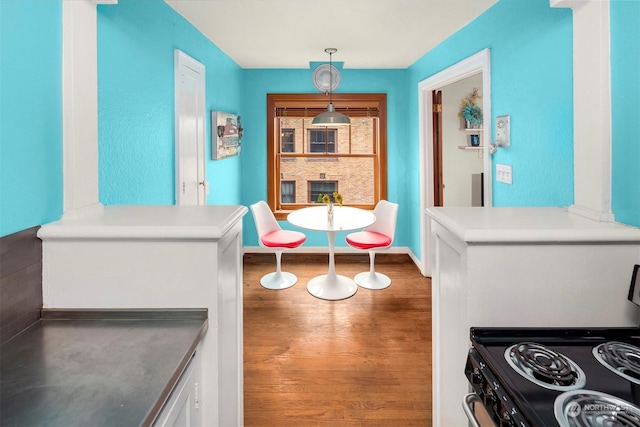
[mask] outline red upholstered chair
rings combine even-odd
[[[387,276],[383,274],[375,272],[374,263],[376,252],[387,248],[391,246],[394,239],[398,209],[398,204],[389,202],[385,200],[380,200],[376,206],[374,212],[376,219],[375,223],[359,232],[351,233],[346,236],[346,242],[353,248],[369,251],[370,261],[370,271],[359,273],[354,277],[354,281],[361,287],[369,289],[383,289],[387,287],[391,284],[391,279]]]
[[[276,271],[265,275],[261,278],[260,282],[263,287],[270,289],[285,289],[292,286],[296,283],[297,278],[294,274],[281,271],[281,256],[283,251],[287,249],[297,248],[307,239],[304,233],[296,231],[282,230],[267,203],[262,200],[250,206],[257,230],[260,245],[275,252],[277,265]]]

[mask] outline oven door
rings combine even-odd
[[[524,427],[529,425],[522,416],[513,401],[484,360],[478,351],[472,347],[469,352],[464,372],[469,382],[471,394],[464,397],[463,406],[472,424],[475,420],[478,426],[520,426]]]
[[[481,398],[475,393],[468,393],[463,400],[463,408],[468,419],[470,427],[495,427],[495,425],[485,408]]]

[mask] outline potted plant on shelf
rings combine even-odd
[[[462,99],[458,116],[464,119],[465,123],[465,128],[472,129],[480,128],[483,122],[482,110],[478,104],[478,102],[481,97],[479,93],[479,89],[474,87],[470,93],[466,97]]]

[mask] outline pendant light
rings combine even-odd
[[[345,115],[336,111],[332,101],[333,78],[332,65],[332,54],[338,51],[336,48],[326,48],[325,52],[330,54],[330,65],[329,69],[330,81],[329,89],[330,103],[328,104],[326,112],[321,113],[315,117],[312,122],[313,125],[327,126],[332,125],[350,125],[350,119]]]

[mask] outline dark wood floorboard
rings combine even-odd
[[[260,277],[275,269],[275,256],[271,254],[245,254],[244,261],[244,418],[246,427],[293,426],[368,426],[431,426],[431,281],[420,274],[418,269],[407,255],[379,254],[376,258],[376,270],[391,276],[392,284],[388,289],[375,291],[360,288],[353,297],[340,301],[327,301],[315,298],[306,291],[306,284],[309,279],[328,270],[327,255],[284,254],[282,264],[284,271],[289,271],[299,276],[296,285],[288,289],[276,291],[263,288],[259,283]],[[337,273],[350,277],[359,272],[368,270],[368,256],[340,254],[335,256]]]

